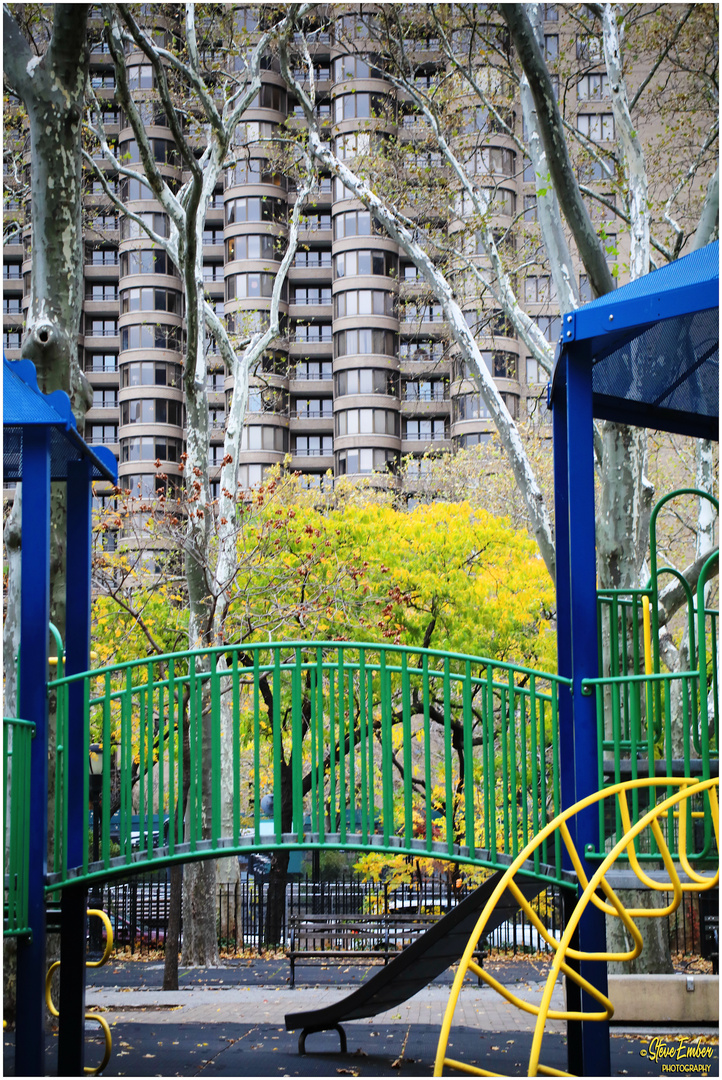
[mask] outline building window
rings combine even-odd
[[[162,461],[179,462],[183,447],[182,439],[148,436],[140,436],[132,438],[125,438],[120,440],[121,462],[146,461],[154,461],[158,458]]]
[[[297,435],[294,441],[293,453],[298,456],[330,456],[333,452],[333,437],[326,435]]]
[[[293,332],[293,340],[301,343],[310,342],[332,342],[332,326],[331,322],[325,323],[316,322],[318,323],[297,323]]]
[[[398,393],[398,373],[387,369],[363,368],[355,368],[351,370],[339,372],[335,375],[335,393],[337,397],[352,395],[368,395],[377,394],[396,397]]]
[[[163,324],[143,324],[124,327],[121,334],[121,348],[125,350],[129,349],[146,348],[169,349],[177,351],[181,348],[182,334],[180,327]]]
[[[377,448],[353,448],[346,450],[342,450],[337,453],[337,475],[365,474],[386,471],[395,472],[398,467],[400,455],[396,451]]]
[[[155,361],[144,361],[139,363],[124,364],[121,369],[121,384],[122,388],[146,385],[151,385],[175,387],[179,388],[181,384],[181,367],[177,364]]]
[[[335,294],[335,317],[341,317],[363,315],[378,315],[391,317],[395,316],[395,295],[387,291],[365,289],[361,290],[350,290]]]
[[[584,75],[580,78],[577,84],[577,96],[580,101],[595,100],[600,100],[609,96],[609,82],[607,73],[593,73]]]
[[[182,300],[181,293],[174,290],[150,288],[136,288],[125,290],[121,293],[121,310],[123,314],[136,311],[162,311],[182,315]]]
[[[478,392],[460,395],[453,399],[453,417],[455,422],[480,419],[487,419],[491,415],[485,402]]]
[[[284,223],[286,222],[287,209],[285,201],[271,197],[240,197],[225,201],[225,215],[226,225],[237,223],[266,221]],[[218,241],[221,242],[222,232]]]
[[[287,429],[273,425],[248,424],[243,427],[240,450],[244,451],[265,450],[282,453],[288,452],[289,433]]]
[[[365,210],[353,210],[337,214],[334,218],[334,240],[342,239],[346,237],[380,235],[384,235],[385,231],[382,226],[377,223],[369,211]]]
[[[435,418],[413,419],[404,419],[404,439],[410,441],[440,441],[448,438],[447,418]]]
[[[85,370],[92,372],[114,372],[118,370],[118,356],[114,353],[108,353],[86,352],[85,361]]]
[[[153,249],[123,252],[120,257],[121,276],[126,276],[138,274],[153,274],[179,276],[179,271],[164,251]]]
[[[592,142],[612,141],[614,137],[614,120],[612,112],[600,114],[580,114],[577,119],[577,129]]]
[[[398,256],[388,252],[367,250],[346,252],[335,256],[334,263],[335,277],[376,275],[385,276],[398,276]]]
[[[328,381],[332,379],[332,362],[328,361],[315,361],[305,360],[297,363],[292,377],[297,380],[302,381],[311,381],[315,380]]]
[[[131,425],[135,423],[167,423],[181,428],[183,421],[181,402],[171,400],[146,398],[137,400],[125,401],[121,404],[121,424],[126,425]]]
[[[314,286],[305,287],[296,286],[292,291],[290,300],[291,304],[299,305],[303,306],[308,305],[330,305],[332,301],[331,291],[331,287]]]
[[[559,51],[559,36],[556,34],[544,34],[544,56],[546,60],[553,60],[557,58]]]
[[[106,319],[86,316],[85,330],[86,336],[102,337],[118,335],[118,324],[116,319]]]
[[[114,444],[118,442],[118,429],[116,424],[94,424],[86,424],[86,441],[91,444]]]
[[[336,435],[340,436],[364,434],[376,434],[394,436],[399,437],[399,415],[397,411],[378,408],[344,409],[335,414]]]
[[[331,398],[314,398],[310,399],[294,398],[291,415],[298,419],[331,419],[333,415],[333,402]]]
[[[581,302],[584,303],[588,302],[592,300],[592,293],[589,281],[588,276],[584,274],[580,274],[579,279],[579,297]]]
[[[294,265],[297,267],[310,268],[331,267],[331,251],[326,249],[310,249],[312,250],[296,252],[294,259]]]
[[[334,334],[334,353],[336,357],[360,354],[378,354],[396,356],[398,349],[398,335],[389,330],[366,328],[368,329],[358,329],[344,330]]]
[[[561,316],[554,316],[538,315],[532,317],[548,342],[554,343],[559,339],[561,332]]]
[[[246,274],[230,274],[225,277],[225,295],[227,301],[239,299],[262,297],[272,298],[276,275],[268,273],[248,273]],[[281,292],[281,299],[285,301],[288,295],[287,286],[287,281],[283,281]]]
[[[524,294],[525,302],[530,303],[546,303],[557,299],[556,289],[553,280],[550,275],[528,275],[524,281]]]
[[[92,409],[104,409],[117,408],[118,404],[118,394],[116,389],[93,389]]]
[[[419,402],[442,401],[448,399],[448,383],[444,380],[440,379],[426,380],[414,379],[404,381],[402,385],[402,399],[411,402]]]
[[[597,35],[588,34],[586,35],[578,35],[576,39],[576,53],[577,59],[581,59],[593,63],[599,63],[603,58],[603,45],[601,37]]]

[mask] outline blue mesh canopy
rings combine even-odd
[[[51,480],[67,480],[68,462],[88,458],[91,465],[91,480],[103,479],[117,485],[117,464],[113,453],[101,446],[96,453],[88,447],[77,431],[68,396],[62,390],[44,396],[38,389],[36,371],[29,359],[11,363],[3,357],[3,480],[8,481],[22,479],[24,429],[31,426],[48,426],[50,430]]]
[[[593,411],[598,418],[718,440],[719,392],[719,245],[717,241],[588,304],[562,319],[562,334],[553,375],[550,397],[552,404],[556,396],[565,393],[562,357],[566,353],[592,365]]]

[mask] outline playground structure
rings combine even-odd
[[[4,746],[12,771],[5,930],[18,938],[17,1074],[42,1075],[45,894],[61,894],[62,923],[59,1064],[61,1074],[76,1075],[83,1065],[85,916],[87,883],[143,869],[250,850],[340,848],[427,856],[560,883],[573,895],[584,881],[602,880],[610,847],[626,862],[681,861],[694,871],[716,861],[718,738],[716,619],[703,600],[716,555],[711,555],[688,602],[691,658],[688,671],[666,673],[653,646],[646,670],[642,631],[646,598],[651,613],[649,641],[655,641],[659,578],[667,571],[654,565],[647,588],[596,594],[592,421],[597,416],[683,433],[717,438],[718,250],[716,243],[567,316],[552,387],[557,544],[558,674],[541,673],[487,659],[364,643],[286,642],[193,651],[89,671],[90,551],[90,482],[94,475],[116,481],[115,462],[92,454],[79,438],[62,397],[39,395],[28,362],[5,366],[5,476],[23,480],[23,579],[19,719],[6,722]],[[576,925],[577,980],[560,953],[554,963],[582,992],[570,1018],[570,1054],[576,1071],[609,1072],[608,1008],[600,1019],[598,1003],[606,997],[604,910],[591,904]],[[53,679],[48,679],[48,503],[50,479],[68,479],[68,646]],[[664,827],[650,844],[631,849],[622,804],[605,816],[603,785],[632,777],[632,827],[650,804],[644,794],[659,784],[671,791],[679,776],[699,779],[695,805],[678,812],[663,803]],[[103,776],[100,859],[88,861],[88,754],[95,737],[102,744]],[[58,701],[54,865],[47,868],[47,691]],[[139,852],[131,844],[133,778],[137,777],[141,822],[167,804],[171,820],[167,844],[155,846],[151,828],[141,832]],[[271,837],[260,832],[261,742],[270,746],[275,828]],[[111,766],[120,769],[120,856],[110,857]],[[232,755],[234,786],[227,817],[221,816],[219,765],[224,754]],[[254,748],[253,790],[240,788],[240,737]],[[438,759],[446,764],[441,818],[430,800],[431,773]],[[672,730],[671,686],[683,700],[682,737]],[[185,816],[177,804],[185,775],[190,787]],[[567,835],[548,826],[561,813],[568,813]],[[423,778],[424,784],[393,782],[402,776]],[[251,826],[243,815],[250,794]]]

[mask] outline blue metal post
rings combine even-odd
[[[558,670],[560,675],[570,679],[572,672],[571,610],[570,595],[569,530],[570,505],[566,399],[559,395],[553,406],[553,449],[555,512],[555,542]],[[574,742],[572,696],[569,687],[560,684],[558,703],[561,793],[562,809],[574,803],[574,756],[565,750],[572,747]],[[569,1021],[567,1025],[567,1069],[573,1075],[583,1075],[582,1027],[580,1021]],[[578,985],[572,979],[566,978],[566,991],[569,1010],[581,1011],[581,996]],[[564,889],[564,925],[574,906],[575,897]],[[565,848],[563,854],[565,869],[573,869]],[[579,969],[578,962],[569,960],[569,965],[575,970]],[[564,355],[561,362],[567,364]]]
[[[560,737],[560,745],[574,756],[574,791],[563,793],[564,804],[581,800],[598,789],[596,713],[596,697],[582,694],[582,679],[598,675],[598,644],[597,640],[592,368],[592,358],[586,345],[577,345],[567,352],[566,390],[567,396],[567,456],[568,482],[570,639],[572,663],[573,742],[569,745]],[[585,1074],[611,1075],[608,1022],[582,1022],[582,1054]],[[580,948],[586,952],[604,952],[606,946],[605,915],[589,904],[579,926]],[[598,811],[594,806],[574,816],[572,836],[588,875],[595,869],[583,858],[587,844],[598,845]],[[604,994],[607,989],[606,962],[586,961],[580,964],[581,975]],[[598,1006],[583,993],[583,1008],[598,1010]]]
[[[47,729],[47,674],[49,607],[50,487],[50,431],[49,427],[28,425],[24,430],[23,447],[21,587],[21,640],[19,702],[18,716],[36,724],[31,751],[31,790],[28,880],[28,920],[32,933],[30,939],[18,940],[17,968],[16,1076],[43,1076],[45,1071],[44,1047],[46,941],[45,922],[45,884],[47,865],[48,734]]]
[[[66,632],[66,674],[71,675],[89,669],[91,612],[91,470],[89,460],[85,458],[68,464],[67,491]],[[58,1044],[58,1073],[62,1076],[82,1076],[84,1067],[85,957],[87,890],[83,887],[68,886],[63,891],[59,1011],[61,1015]],[[83,863],[83,849],[87,842],[87,833],[84,827],[85,808],[83,804],[84,781],[88,768],[84,734],[85,721],[83,683],[77,682],[70,685],[68,707],[68,740],[66,749],[68,829],[66,838],[68,866],[77,866]]]

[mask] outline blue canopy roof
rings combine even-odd
[[[719,404],[719,243],[715,242],[563,316],[561,336],[550,389],[550,402],[565,392],[562,358],[565,353],[591,361],[593,376],[593,409],[595,417],[651,428],[718,440]]]
[[[95,451],[91,450],[78,433],[68,395],[60,390],[48,395],[42,394],[38,388],[36,371],[32,362],[26,359],[11,363],[3,356],[3,479],[7,480],[22,480],[23,432],[26,426],[45,425],[51,428],[50,446],[51,450],[51,480],[67,480],[67,463],[87,457],[91,464],[91,479],[103,479],[117,485],[117,461],[108,447],[100,447]]]

